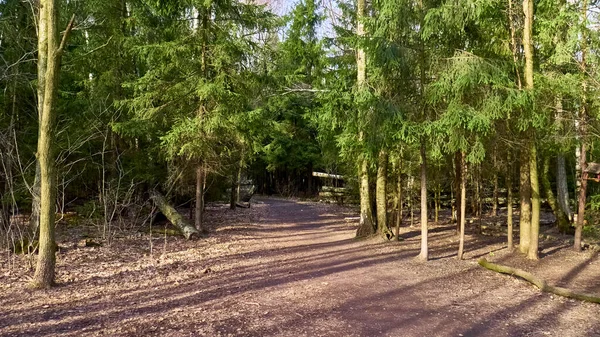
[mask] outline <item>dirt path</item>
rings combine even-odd
[[[227,223],[214,229],[209,239],[198,242],[186,242],[177,238],[155,239],[152,255],[148,253],[148,247],[130,239],[116,240],[111,246],[91,249],[74,248],[59,255],[59,281],[63,286],[44,292],[30,292],[24,285],[28,273],[11,271],[0,275],[0,336],[71,336],[94,335],[127,336],[484,336],[600,336],[600,306],[556,297],[541,293],[525,282],[484,270],[476,265],[476,258],[485,255],[492,259],[521,264],[502,252],[502,242],[493,239],[484,246],[470,236],[467,242],[467,261],[455,260],[456,237],[449,227],[433,227],[431,235],[433,260],[426,263],[415,261],[419,237],[416,229],[405,228],[403,234],[407,239],[398,243],[386,243],[377,239],[353,240],[356,224],[344,218],[357,216],[352,209],[320,204],[263,198],[258,205],[249,210],[237,210],[235,216],[221,209],[209,211],[209,217]],[[600,270],[596,257],[563,254],[561,272],[573,276],[562,281],[574,283],[593,278],[594,273],[583,269]],[[529,267],[544,273],[544,263],[557,263],[558,252]],[[600,291],[597,282],[583,290]],[[546,277],[555,281],[561,280],[551,272]]]

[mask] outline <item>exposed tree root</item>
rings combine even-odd
[[[566,288],[549,285],[545,280],[541,279],[526,271],[519,269],[501,265],[488,262],[486,259],[482,258],[477,262],[484,268],[494,271],[519,277],[533,284],[543,292],[551,293],[556,295],[579,300],[594,303],[600,303],[600,297],[596,295],[583,293],[578,293]]]

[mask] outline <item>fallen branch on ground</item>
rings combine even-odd
[[[198,230],[194,226],[189,223],[178,213],[176,209],[167,202],[162,194],[155,190],[151,190],[151,198],[155,204],[170,222],[184,235],[186,239],[190,239],[199,238],[200,234]]]
[[[543,292],[551,293],[556,295],[588,302],[596,303],[600,303],[600,297],[592,294],[578,293],[566,288],[549,285],[545,280],[541,279],[526,271],[519,269],[510,267],[488,262],[484,257],[477,262],[484,268],[494,271],[519,277],[533,284]]]

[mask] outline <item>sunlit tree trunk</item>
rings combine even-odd
[[[60,69],[60,62],[67,39],[73,24],[73,17],[64,34],[62,41],[59,46],[57,25],[58,17],[58,7],[54,0],[40,0],[41,11],[46,12],[44,21],[39,22],[40,27],[46,25],[48,45],[47,69],[44,75],[46,79],[45,83],[43,111],[41,110],[37,156],[40,166],[40,228],[39,251],[36,269],[32,283],[34,287],[45,288],[53,285],[55,278],[56,247],[55,240],[55,224],[56,178],[54,144],[54,130],[56,117],[55,104],[58,89]]]
[[[526,255],[529,249],[531,228],[531,183],[530,185],[529,156],[525,148],[522,148],[520,158],[520,170],[519,174],[520,178],[519,184],[520,204],[519,235],[519,250]]]
[[[419,259],[424,260],[428,260],[428,225],[427,202],[427,166],[425,142],[426,141],[422,140],[420,148],[421,164],[421,206],[420,210],[421,218],[421,243],[420,254],[418,255]]]
[[[46,1],[39,1],[37,27],[38,39],[37,43],[38,49],[38,59],[37,70],[38,76],[37,99],[38,122],[41,126],[41,120],[44,103],[45,84],[46,80],[45,76],[47,67],[48,49],[48,43],[46,11],[44,8]],[[36,168],[34,180],[31,191],[32,197],[32,210],[30,218],[30,229],[35,237],[39,227],[40,205],[40,180],[41,170],[39,160],[36,160]],[[38,139],[40,138],[39,131],[38,133]]]
[[[537,260],[539,257],[538,253],[540,225],[540,199],[539,184],[537,164],[537,152],[536,145],[533,144],[530,151],[530,169],[531,191],[532,214],[531,219],[531,227],[530,242],[528,254],[529,259]]]
[[[584,78],[582,88],[582,98],[579,121],[578,137],[580,141],[580,152],[579,161],[580,173],[578,201],[578,207],[577,220],[575,225],[574,248],[575,251],[581,251],[582,235],[585,218],[585,207],[587,191],[587,183],[588,173],[586,172],[587,166],[587,109],[587,82]],[[588,0],[583,0],[582,12],[583,22],[583,30],[581,39],[582,43],[581,60],[581,67],[584,77],[586,77],[587,65],[587,18]]]
[[[360,195],[360,216],[359,227],[356,235],[359,237],[371,235],[375,231],[372,208],[370,200],[368,163],[364,156],[359,157],[359,173]],[[366,54],[364,48],[359,47],[356,54],[357,70],[357,89],[359,92],[367,90],[366,75]],[[357,5],[357,26],[356,31],[359,38],[364,37],[365,33],[364,24],[364,19],[366,11],[366,0],[358,0]],[[359,129],[359,142],[364,142],[365,137],[363,131]]]
[[[493,157],[493,187],[492,204],[492,208],[491,215],[495,217],[499,213],[497,212],[498,206],[498,178],[497,157],[497,151],[496,146],[494,146]]]
[[[524,236],[521,240],[520,250],[531,258],[537,258],[538,237],[532,235],[539,232],[539,214],[540,210],[539,191],[539,184],[537,176],[537,153],[534,132],[531,128],[528,136],[533,138],[528,140],[529,144],[527,152],[523,151],[521,158],[521,208],[521,228],[520,233]],[[525,67],[524,71],[525,83],[525,89],[533,94],[534,85],[533,66],[533,39],[532,35],[533,19],[533,0],[523,0],[524,21],[523,36],[523,47],[525,58]],[[528,183],[524,182],[528,179]]]
[[[460,197],[461,201],[460,205],[460,227],[459,242],[458,259],[463,259],[464,249],[465,226],[466,204],[466,170],[465,153],[461,151],[461,159],[460,166],[461,170],[460,193]]]

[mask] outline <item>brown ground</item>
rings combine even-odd
[[[58,287],[47,291],[31,291],[26,286],[30,271],[25,270],[25,257],[2,256],[0,274],[0,335],[5,336],[283,336],[600,336],[600,306],[543,294],[524,281],[483,269],[475,263],[479,257],[527,269],[559,285],[600,294],[600,261],[592,252],[572,253],[561,240],[545,240],[540,262],[526,262],[518,255],[508,255],[501,237],[467,236],[467,261],[456,261],[457,237],[451,226],[432,226],[430,232],[431,262],[415,261],[420,238],[417,228],[403,228],[404,241],[389,243],[376,238],[365,240],[352,239],[356,226],[354,209],[306,202],[262,198],[253,208],[231,211],[216,206],[208,210],[209,219],[217,225],[208,239],[188,242],[176,237],[154,237],[151,255],[148,234],[138,234],[115,239],[110,246],[77,248],[67,241],[60,243],[64,248],[58,256]]]

